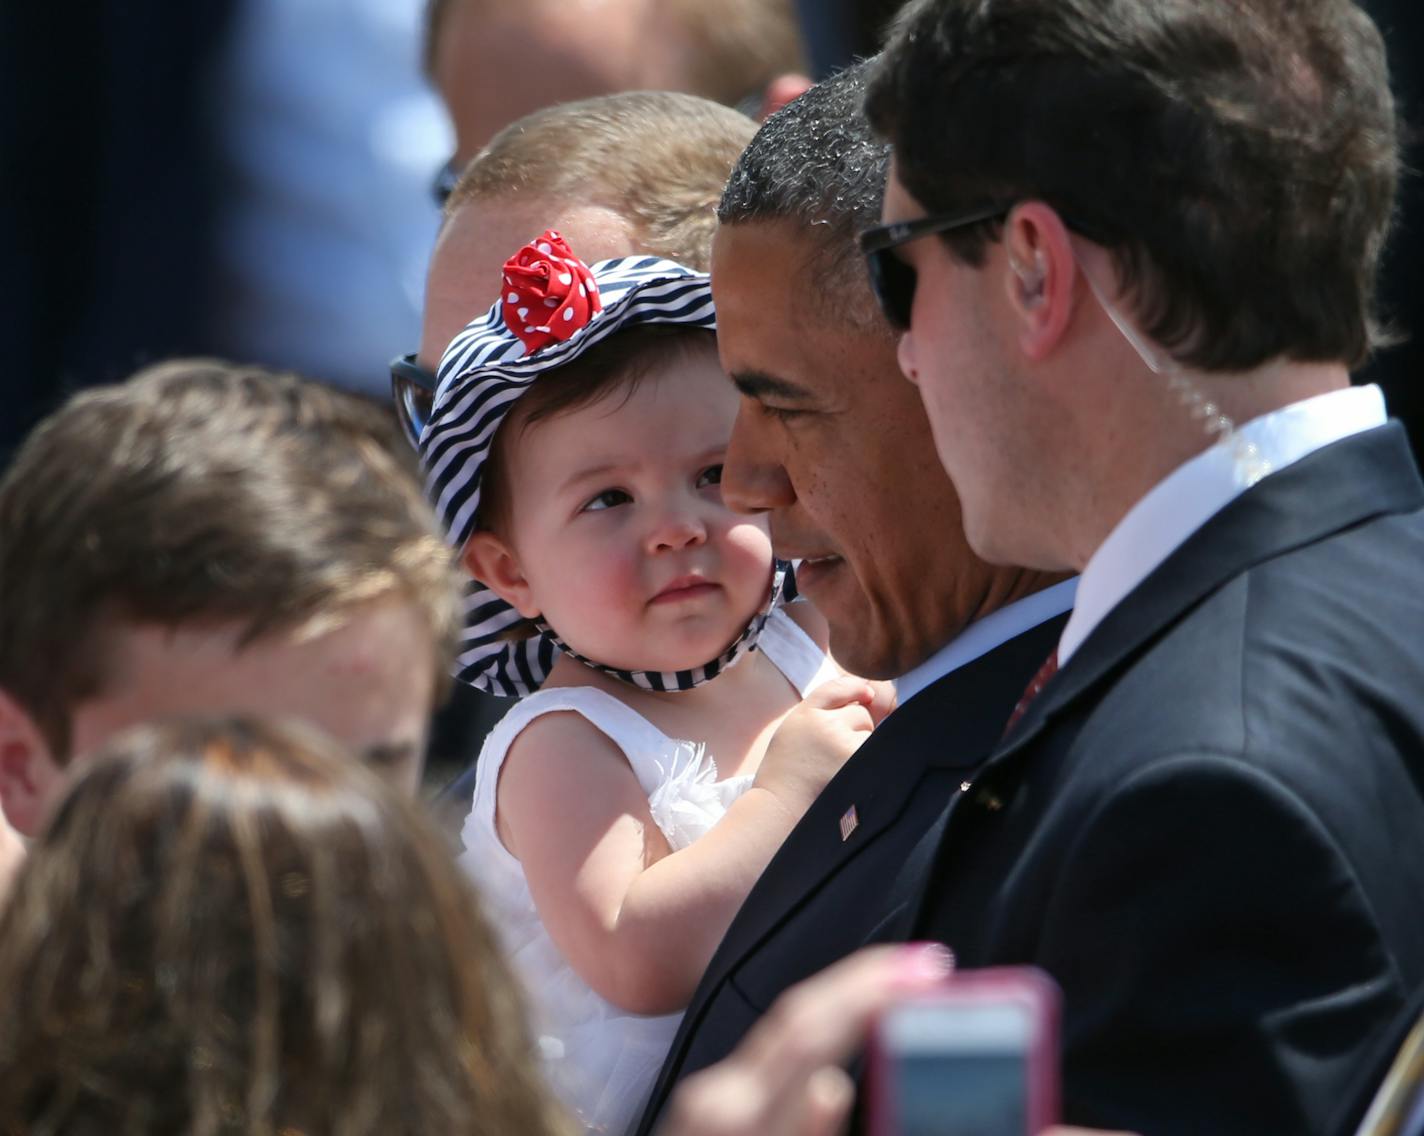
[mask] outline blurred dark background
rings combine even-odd
[[[95,0],[81,5],[6,3],[0,7],[0,345],[3,354],[0,466],[33,422],[81,386],[120,379],[140,365],[177,354],[209,353],[285,367],[384,399],[388,388],[387,359],[415,343],[424,267],[438,218],[428,182],[452,146],[448,122],[418,68],[425,0]]]

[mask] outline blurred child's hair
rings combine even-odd
[[[336,746],[303,726],[237,719],[141,727],[112,742],[81,775],[22,871],[0,929],[0,1132],[78,1136],[330,1133],[345,1136],[547,1136],[565,1128],[538,1083],[514,985],[457,865],[411,804],[387,789]]]
[[[421,491],[415,460],[384,407],[298,377],[216,360],[188,359],[150,367],[124,383],[83,392],[43,422],[26,441],[0,485],[0,687],[27,709],[60,763],[67,759],[72,707],[105,689],[106,634],[125,621],[170,625],[202,621],[238,623],[247,642],[273,634],[315,634],[339,625],[370,602],[392,595],[407,602],[430,629],[436,674],[449,674],[460,615],[453,559]]]

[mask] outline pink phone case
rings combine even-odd
[[[1031,1035],[1025,1054],[1027,1095],[1025,1111],[1028,1121],[1027,1136],[1033,1136],[1059,1120],[1059,1054],[1058,1032],[1061,994],[1055,982],[1044,972],[1032,967],[1005,967],[956,972],[938,990],[913,998],[918,1004],[942,1004],[949,1007],[1009,1001],[1026,1007],[1031,1021]],[[893,1087],[895,1054],[890,1052],[878,1026],[872,1032],[867,1052],[869,1136],[900,1136]],[[952,1114],[953,1102],[945,1101],[946,1115]]]

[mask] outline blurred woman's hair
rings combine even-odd
[[[0,927],[0,1132],[81,1136],[330,1133],[348,1136],[551,1134],[565,1127],[538,1081],[515,987],[459,870],[411,803],[397,797],[332,743],[297,725],[227,720],[146,726],[116,739],[78,780],[23,869]]]

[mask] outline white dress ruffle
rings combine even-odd
[[[498,774],[511,743],[530,722],[546,713],[572,711],[582,715],[622,749],[649,800],[650,814],[675,852],[708,832],[752,782],[750,775],[719,780],[715,761],[702,744],[668,737],[637,712],[603,691],[586,686],[540,690],[517,703],[489,734],[478,760],[472,807],[464,825],[461,864],[478,885],[486,907],[524,989],[548,1082],[588,1131],[621,1136],[637,1121],[682,1015],[643,1016],[625,1012],[591,990],[557,950],[539,918],[520,865],[499,840],[494,823]],[[813,641],[782,610],[776,610],[763,629],[757,646],[802,695],[837,672]]]

